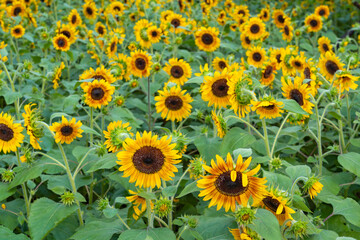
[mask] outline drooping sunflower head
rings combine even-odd
[[[318,39],[318,48],[321,54],[324,55],[325,55],[327,51],[328,52],[333,53],[332,46],[330,41],[331,40],[324,36]]]
[[[62,74],[62,71],[65,67],[65,65],[62,61],[61,64],[59,66],[55,68],[54,73],[52,76],[53,88],[56,89],[59,87],[59,81]]]
[[[53,123],[50,127],[50,130],[55,132],[55,139],[56,143],[61,143],[62,145],[65,141],[66,144],[70,144],[74,139],[78,137],[80,138],[82,137],[81,133],[84,131],[80,128],[82,124],[79,120],[77,123],[75,118],[72,118],[69,122],[63,115],[62,117],[62,121],[61,123],[57,122]]]
[[[152,58],[149,54],[144,51],[140,50],[135,50],[135,52],[131,52],[131,56],[130,67],[131,72],[134,76],[141,77],[145,77],[149,76],[151,68],[152,62],[151,60]]]
[[[229,229],[234,238],[234,240],[260,240],[261,238],[257,233],[249,228],[245,227],[240,229],[242,230],[241,233],[239,228],[231,229]]]
[[[227,131],[227,127],[226,122],[221,114],[217,115],[214,110],[211,113],[212,118],[214,122],[215,128],[216,126],[217,136],[220,136],[218,137],[222,138],[226,135]]]
[[[332,82],[335,75],[335,73],[339,70],[343,70],[343,67],[344,65],[339,59],[336,55],[329,52],[326,52],[325,55],[321,55],[319,61],[318,66],[320,69],[320,73],[323,74],[326,79]]]
[[[204,51],[211,52],[215,51],[220,45],[220,40],[218,36],[219,32],[218,31],[215,27],[211,27],[205,28],[206,27],[202,27],[197,31],[195,33],[195,42],[199,49]]]
[[[291,24],[291,20],[292,19],[288,18],[285,20],[284,27],[279,31],[283,33],[282,35],[283,39],[289,42],[292,40],[293,36],[293,26]]]
[[[4,152],[5,154],[9,152],[15,152],[18,147],[20,147],[22,142],[23,142],[24,136],[21,132],[22,132],[24,128],[18,123],[13,123],[13,118],[9,115],[6,113],[1,112],[0,115],[0,151]]]
[[[149,28],[153,26],[153,23],[145,19],[140,19],[142,20],[137,21],[134,27],[134,34],[136,39],[139,43],[143,48],[150,48],[152,43],[151,42],[149,38],[148,31]]]
[[[321,17],[317,16],[319,15],[311,14],[305,18],[305,24],[307,27],[307,31],[310,32],[317,32],[321,30],[322,28],[323,23],[322,22]]]
[[[261,120],[263,118],[270,119],[278,117],[281,117],[281,113],[284,111],[281,108],[283,107],[283,103],[279,101],[277,101],[271,96],[267,97],[265,97],[257,101],[251,100],[251,104],[253,105],[251,109],[257,113],[260,117]]]
[[[12,28],[11,29],[11,35],[15,38],[21,38],[25,33],[25,28],[21,25],[17,25]]]
[[[269,61],[274,62],[276,63],[277,70],[278,68],[279,70],[281,66],[283,61],[284,61],[285,55],[285,50],[283,48],[279,48],[277,49],[271,49],[270,52],[270,56],[271,60]]]
[[[358,86],[355,82],[360,78],[352,75],[348,72],[341,72],[340,74],[336,74],[336,77],[334,81],[334,86],[341,92],[345,91],[349,91],[351,89],[355,90]]]
[[[131,128],[128,122],[126,123],[121,122],[123,121],[113,121],[108,125],[107,130],[107,131],[104,130],[103,132],[106,139],[105,143],[106,147],[107,148],[108,148],[110,152],[117,152],[121,150],[122,150],[123,144],[125,140],[126,139],[134,135],[130,132]]]
[[[132,139],[130,138],[126,139],[123,145],[125,151],[120,151],[117,155],[118,160],[117,163],[122,166],[118,170],[123,172],[123,177],[130,177],[129,182],[131,183],[136,181],[135,186],[147,188],[148,187],[154,188],[156,185],[159,189],[161,185],[161,180],[169,181],[178,170],[175,165],[181,161],[178,151],[174,150],[176,144],[171,144],[171,138],[165,136],[158,140],[158,135],[154,135],[150,132],[145,131],[141,136],[139,132],[136,133],[136,139]]]
[[[272,61],[274,59],[270,59],[271,60],[266,62],[265,62],[262,68],[261,77],[260,81],[262,85],[269,86],[271,89],[275,78],[276,70],[276,62]]]
[[[266,52],[265,49],[264,49],[259,46],[254,46],[246,52],[248,64],[257,67],[262,67],[263,63],[267,60]]]
[[[110,58],[114,57],[117,51],[118,37],[115,35],[113,35],[110,40],[107,47],[106,52],[108,57]]]
[[[252,97],[247,90],[249,83],[248,79],[243,76],[242,72],[237,72],[230,80],[228,86],[229,84],[229,89],[228,93],[230,97],[229,101],[231,107],[234,111],[240,118],[244,118],[246,114],[250,112],[250,106]]]
[[[68,39],[65,35],[61,34],[60,35],[56,35],[53,39],[53,45],[55,49],[63,51],[68,51],[70,49],[70,45],[71,45]]]
[[[205,76],[204,78],[204,82],[201,86],[200,90],[202,95],[202,99],[209,102],[207,106],[212,106],[213,104],[215,108],[225,107],[229,104],[229,100],[230,96],[228,93],[229,87],[228,82],[231,78],[232,77],[232,73],[227,72],[227,68],[222,72],[215,72],[214,76]]]
[[[37,121],[41,120],[40,112],[39,112],[37,108],[32,109],[32,107],[36,105],[37,104],[32,103],[28,103],[30,104],[25,105],[24,109],[25,111],[26,112],[21,115],[24,117],[24,125],[30,138],[30,143],[34,149],[38,149],[40,150],[41,148],[39,144],[39,140],[43,135],[43,129],[42,127],[38,125]]]
[[[110,83],[109,83],[104,80],[94,80],[93,82],[89,83],[83,87],[82,87],[84,91],[85,103],[89,106],[95,108],[100,108],[104,106],[108,105],[112,98],[112,94],[114,93],[115,89],[115,87],[110,85]]]
[[[328,6],[326,5],[321,5],[317,7],[316,8],[314,13],[318,16],[323,17],[327,19],[330,14],[330,11]]]
[[[230,210],[234,212],[236,207],[236,203],[241,205],[246,206],[250,197],[256,202],[261,200],[266,192],[265,187],[266,179],[264,178],[253,177],[260,169],[260,165],[250,171],[246,171],[252,159],[250,156],[244,163],[241,155],[238,156],[236,163],[234,163],[230,153],[228,153],[225,162],[223,158],[218,155],[216,157],[217,163],[213,160],[211,160],[211,167],[207,166],[203,166],[210,175],[204,177],[197,182],[197,186],[202,189],[199,195],[200,197],[204,197],[203,201],[207,201],[211,199],[209,207],[217,205],[217,211],[223,206],[226,212]]]
[[[242,45],[243,48],[246,49],[250,49],[252,46],[252,42],[245,32],[243,32],[240,36],[241,41]]]
[[[192,71],[190,65],[185,61],[183,59],[171,58],[170,60],[169,58],[169,63],[166,63],[166,65],[163,69],[166,73],[170,75],[169,81],[174,82],[180,85],[184,85],[185,82],[191,77]]]
[[[112,67],[112,70],[116,70],[117,71],[113,71],[115,77],[121,80],[121,79],[125,79],[125,81],[129,81],[130,77],[129,65],[128,64],[130,61],[130,57],[124,54],[118,54],[111,59],[110,63]]]
[[[129,190],[129,193],[133,195],[125,197],[128,201],[133,203],[133,208],[134,212],[133,217],[135,220],[138,220],[142,213],[146,211],[147,207],[146,199],[138,195],[142,191],[141,188],[139,192],[135,192],[131,190]],[[152,201],[150,201],[151,209],[153,209],[154,205]]]
[[[70,12],[68,17],[68,21],[71,26],[76,27],[82,24],[82,20],[79,14],[76,9],[72,9],[71,12]]]
[[[185,94],[187,90],[181,90],[180,86],[177,85],[169,88],[165,85],[164,89],[158,91],[159,95],[155,97],[156,112],[161,113],[161,117],[167,120],[175,121],[180,121],[189,116],[191,112],[192,107],[190,104],[193,100],[189,93]]]
[[[245,31],[250,40],[256,40],[262,38],[266,30],[265,29],[265,24],[260,18],[254,17],[252,18],[251,18],[247,21],[245,26],[244,27],[244,33]]]
[[[278,28],[282,28],[284,27],[286,18],[288,18],[283,11],[283,10],[278,9],[273,12],[273,19],[275,24]]]
[[[91,19],[96,19],[98,13],[98,9],[96,7],[95,3],[92,1],[86,1],[84,5],[83,6],[83,12],[86,18]]]

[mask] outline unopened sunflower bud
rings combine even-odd
[[[139,84],[137,80],[132,80],[130,83],[130,87],[133,88],[139,87],[138,86]]]
[[[125,98],[122,96],[117,96],[115,99],[115,104],[119,107],[123,106],[124,102],[125,102]]]
[[[97,203],[97,207],[96,209],[100,211],[102,211],[106,209],[109,205],[109,201],[108,198],[104,197],[106,198],[103,198],[99,199]]]
[[[203,166],[206,165],[205,161],[200,157],[198,158],[197,158],[190,160],[189,168],[190,178],[194,179],[195,180],[199,179],[201,177],[205,174],[205,170],[204,170]]]
[[[252,224],[255,218],[255,210],[245,207],[243,207],[239,209],[235,212],[235,218],[237,222],[241,225],[245,225]]]
[[[291,225],[290,232],[295,235],[296,239],[301,238],[303,238],[306,234],[307,229],[307,225],[308,223],[304,221],[297,221]]]
[[[29,60],[25,60],[24,64],[24,68],[28,70],[31,70],[32,68],[32,64]]]
[[[181,37],[177,37],[175,40],[175,44],[177,45],[181,45],[182,43],[182,38]]]
[[[101,157],[107,153],[107,151],[106,146],[102,143],[98,142],[100,143],[97,144],[96,153],[98,156],[99,157]]]
[[[280,168],[281,168],[282,164],[282,160],[278,157],[275,157],[270,160],[270,164],[271,168],[276,170]]]
[[[170,200],[165,198],[161,198],[155,202],[154,208],[155,214],[162,218],[163,217],[168,215],[172,210],[172,204]]]
[[[61,201],[64,205],[69,206],[71,206],[75,201],[75,195],[71,192],[67,191],[62,194],[64,195],[61,195]]]
[[[152,69],[154,73],[159,72],[161,70],[161,66],[160,63],[156,63],[154,64]]]
[[[189,217],[188,220],[188,222],[187,222],[190,228],[196,228],[198,224],[198,220],[194,217]]]
[[[213,125],[212,124],[212,116],[211,115],[207,115],[205,118],[205,123]]]
[[[15,175],[13,171],[12,170],[12,169],[8,170],[5,170],[1,175],[3,183],[4,182],[10,182],[14,179]]]

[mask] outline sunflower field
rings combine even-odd
[[[303,239],[316,240],[360,240],[360,234],[360,62],[360,2],[348,0],[258,1],[233,0],[0,0],[0,240],[181,240],[218,240],[222,239],[265,240]]]

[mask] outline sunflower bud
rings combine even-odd
[[[156,73],[160,71],[161,70],[161,66],[160,63],[155,63],[152,68],[153,72]]]
[[[31,70],[32,68],[32,63],[30,61],[26,60],[25,60],[24,64],[24,68],[28,70]]]
[[[137,80],[133,79],[135,80],[133,80],[130,82],[130,86],[131,88],[135,88],[138,87],[139,84]]]
[[[190,228],[196,228],[198,224],[198,220],[194,217],[190,216],[188,218],[188,222],[187,222]]]
[[[238,223],[242,225],[245,225],[252,224],[255,219],[255,210],[252,209],[247,207],[243,207],[239,209],[235,212],[235,218]]]
[[[307,229],[307,225],[308,223],[304,221],[298,221],[294,223],[293,223],[290,229],[290,232],[295,235],[296,239],[301,238],[303,238],[306,234]]]
[[[64,205],[69,206],[71,206],[75,201],[75,197],[74,193],[67,191],[65,192],[61,195],[61,201]]]
[[[96,153],[98,156],[99,157],[101,157],[107,153],[107,151],[106,146],[102,143],[98,142],[97,144]]]
[[[212,125],[212,116],[210,115],[206,115],[205,119],[205,123]]]
[[[308,180],[304,185],[304,190],[308,192],[312,200],[313,199],[315,195],[316,197],[318,193],[320,193],[323,187],[323,185],[319,182],[319,178],[313,176],[308,179]]]
[[[280,168],[281,168],[282,164],[282,160],[278,157],[275,157],[270,160],[270,164],[271,168],[276,170]]]
[[[180,132],[176,131],[175,131],[170,134],[170,135],[172,138],[172,143],[176,143],[176,145],[175,149],[179,151],[181,154],[185,153],[187,148],[187,144],[190,142],[189,139]]]
[[[115,104],[119,107],[123,106],[124,102],[125,102],[125,98],[122,96],[117,96],[115,99]]]
[[[155,202],[155,204],[154,208],[155,214],[159,215],[159,217],[163,217],[168,215],[172,210],[172,205],[170,200],[165,198],[161,198]]]
[[[102,198],[97,201],[97,207],[96,209],[100,211],[102,211],[106,209],[109,205],[109,201],[108,198],[104,197],[106,198]]]
[[[3,183],[4,182],[10,182],[14,179],[15,175],[13,171],[11,170],[13,169],[8,169],[10,170],[5,170],[1,175]]]
[[[182,38],[181,37],[177,37],[175,40],[175,44],[177,45],[181,45],[182,43]]]
[[[203,176],[205,174],[205,170],[204,170],[203,166],[206,165],[205,161],[200,157],[190,160],[189,168],[190,178],[196,180]]]

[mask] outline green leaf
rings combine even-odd
[[[154,192],[140,192],[138,195],[146,199],[151,199],[149,200],[156,199],[156,196]]]
[[[0,201],[2,201],[12,195],[16,192],[16,189],[15,188],[11,189],[9,189],[9,185],[8,183],[0,182]]]
[[[264,209],[258,209],[255,215],[256,219],[254,220],[253,224],[249,225],[251,229],[252,229],[262,236],[265,240],[277,240],[282,239],[280,231],[280,227],[278,221],[274,215],[269,211]]]
[[[109,153],[111,154],[107,154],[101,158],[96,161],[87,171],[87,173],[90,173],[96,171],[100,169],[110,169],[117,165],[116,161],[118,160],[116,156],[116,153]]]
[[[309,240],[330,240],[335,239],[339,236],[338,235],[336,232],[328,230],[323,230],[318,234],[314,235],[309,238]]]
[[[123,225],[120,220],[116,220],[116,221],[107,222],[101,221],[94,221],[84,224],[86,225],[82,227],[69,239],[80,240],[109,240],[116,233],[118,233],[124,229]]]
[[[15,102],[17,99],[22,97],[21,93],[19,92],[18,92],[7,91],[0,95],[3,95],[5,99],[7,105],[9,105]]]
[[[339,156],[338,158],[338,162],[347,170],[352,173],[353,173],[359,177],[360,177],[360,154],[354,152],[350,152]]]
[[[301,196],[294,194],[293,199],[292,205],[296,208],[307,212],[311,212],[311,211],[305,203],[304,197],[303,199]]]
[[[98,132],[91,128],[84,125],[83,124],[80,128],[85,132],[83,133],[90,133],[94,134],[98,136],[101,136]]]
[[[300,47],[308,51],[309,52],[313,52],[313,47],[308,43],[303,42],[305,43],[300,43]]]
[[[311,173],[311,168],[306,165],[297,165],[295,166],[291,166],[287,167],[285,171],[292,181],[294,181],[299,177],[309,177]]]
[[[291,99],[280,99],[278,100],[284,103],[284,105],[283,109],[288,111],[289,112],[296,113],[304,115],[308,115],[308,113],[301,108],[301,107],[295,100]]]
[[[23,167],[19,167],[19,171],[15,176],[14,180],[10,183],[9,188],[12,188],[17,186],[23,183],[28,180],[33,179],[34,179],[40,176],[43,171],[45,170],[46,166],[42,164],[37,165]]]
[[[154,229],[150,229],[146,230],[147,229],[141,230],[137,229],[127,230],[122,233],[118,239],[119,240],[127,240],[131,239],[142,240],[154,239],[155,240],[175,240],[176,238],[174,232],[167,228],[152,228]]]
[[[194,143],[200,154],[204,159],[208,163],[210,163],[211,159],[215,159],[216,154],[220,154],[219,150],[220,148],[220,140],[217,138],[208,138],[202,135],[202,136],[197,137],[194,141]]]
[[[233,239],[232,235],[229,231],[229,228],[236,228],[237,226],[236,222],[232,218],[226,217],[213,217],[201,216],[198,220],[198,226],[194,229],[204,238],[202,239],[211,240]]]
[[[22,234],[15,234],[9,229],[3,226],[0,226],[0,240],[30,240],[26,235]]]
[[[347,221],[348,221],[352,224],[357,226],[360,227],[360,206],[354,199],[350,198],[348,198],[341,200],[337,200],[335,199],[329,200],[334,209],[333,212],[334,215],[341,215],[345,217]]]
[[[237,159],[240,154],[243,157],[250,157],[252,154],[252,149],[250,148],[240,148],[236,149],[233,151],[234,159]]]
[[[355,238],[349,237],[337,237],[336,240],[357,240]]]
[[[69,216],[76,211],[77,207],[76,205],[70,206],[66,206],[60,203],[57,203],[49,199],[45,198],[41,198],[32,203],[31,206],[29,221],[29,226],[30,234],[33,240],[39,240],[43,239],[59,224]]]
[[[185,187],[177,197],[178,198],[180,198],[188,194],[193,192],[200,191],[200,188],[197,187],[197,182],[195,181],[185,186]]]
[[[223,140],[221,145],[220,150],[222,156],[226,156],[228,152],[232,153],[235,149],[248,147],[249,146],[256,141],[255,137],[242,129],[237,127],[234,127],[226,134]]]
[[[104,216],[107,218],[113,218],[117,213],[117,209],[111,207],[107,207],[107,208],[103,210]]]
[[[162,193],[164,197],[170,197],[175,195],[176,194],[177,188],[176,186],[169,186],[167,187],[162,190]]]
[[[192,83],[200,84],[204,82],[204,77],[202,76],[198,76],[200,77],[195,77],[191,78],[186,82],[187,84]]]

